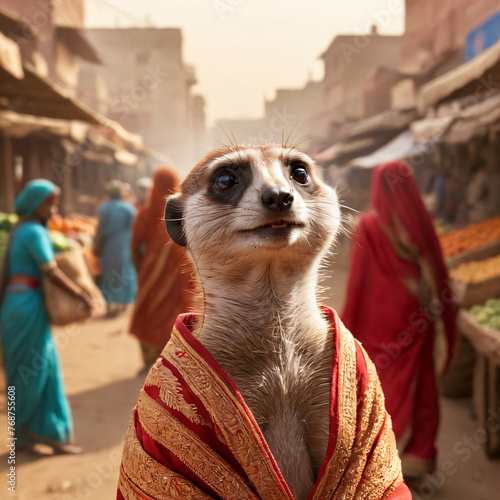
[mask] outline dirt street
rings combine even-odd
[[[123,439],[132,410],[145,375],[138,375],[142,367],[138,343],[126,333],[129,317],[125,315],[113,320],[100,320],[73,327],[53,329],[58,342],[65,382],[74,418],[76,443],[84,448],[84,454],[77,456],[53,456],[37,458],[19,450],[16,455],[16,494],[8,492],[6,483],[7,453],[2,445],[0,457],[0,471],[2,478],[0,498],[30,500],[107,500],[115,497],[117,479]],[[460,499],[491,500],[500,497],[500,462],[487,459],[475,436],[476,424],[472,418],[469,400],[442,400],[442,421],[439,442],[439,461],[438,470],[413,497],[417,499],[454,500]],[[337,260],[338,264],[327,269],[331,277],[324,283],[332,288],[325,293],[328,304],[341,309],[347,272],[345,255]],[[0,441],[5,444],[7,426],[5,396],[3,389],[0,401]]]

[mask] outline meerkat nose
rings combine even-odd
[[[275,211],[279,211],[289,209],[293,202],[294,198],[290,191],[286,188],[282,186],[268,186],[264,191],[262,195],[262,201],[264,206],[269,209]]]

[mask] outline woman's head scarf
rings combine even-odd
[[[394,219],[395,215],[401,221],[412,242],[418,249],[419,255],[425,259],[431,265],[435,278],[442,307],[441,315],[448,340],[450,352],[449,362],[456,336],[456,312],[452,298],[452,293],[447,270],[443,257],[441,249],[431,218],[422,201],[416,181],[407,166],[399,161],[392,161],[378,167],[373,174],[371,188],[371,200],[372,206],[379,219],[386,227],[394,229]]]
[[[153,177],[153,186],[147,207],[150,212],[152,217],[163,218],[166,204],[166,197],[176,192],[179,186],[178,176],[176,170],[172,167],[166,166],[162,166],[155,171]]]
[[[18,195],[15,200],[15,211],[17,215],[21,217],[34,212],[44,201],[48,196],[56,192],[58,188],[55,184],[48,180],[44,179],[37,179],[27,183],[26,185]]]

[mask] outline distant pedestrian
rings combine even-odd
[[[151,192],[153,185],[153,180],[149,177],[142,177],[136,181],[135,186],[136,201],[135,205],[137,209],[143,208],[147,205]]]
[[[172,167],[161,167],[155,171],[152,191],[147,206],[139,211],[133,232],[132,243],[132,255],[139,277],[139,287],[130,330],[140,341],[145,364],[148,368],[157,358],[168,341],[177,316],[191,309],[193,298],[190,281],[191,277],[190,264],[187,259],[185,249],[173,243],[167,233],[164,220],[166,197],[177,191],[179,184],[177,174]]]
[[[99,256],[101,271],[100,288],[108,304],[108,316],[112,317],[125,310],[126,306],[134,301],[136,290],[136,275],[132,260],[130,249],[131,233],[136,211],[135,207],[126,201],[122,201],[123,185],[120,181],[111,181],[109,189],[109,201],[101,205],[98,212],[99,221],[96,239],[96,252]]]
[[[456,315],[446,269],[438,240],[429,215],[421,200],[415,180],[406,166],[400,162],[391,162],[376,169],[373,175],[371,191],[372,210],[361,217],[352,250],[346,302],[342,318],[355,337],[360,340],[376,366],[386,399],[386,408],[391,417],[402,460],[404,479],[420,479],[427,473],[434,471],[436,451],[435,445],[439,419],[439,407],[435,376],[435,346],[441,348],[441,362],[438,371],[443,371],[450,361],[456,335]]]

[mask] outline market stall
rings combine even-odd
[[[455,303],[459,306],[458,319],[459,332],[473,346],[475,353],[475,361],[473,369],[473,399],[481,431],[479,439],[484,446],[487,455],[491,457],[500,455],[500,431],[497,417],[500,409],[500,217],[496,217],[477,224],[471,224],[463,229],[450,231],[440,237],[443,252],[449,268]]]
[[[47,226],[54,250],[56,254],[73,249],[76,245],[82,251],[87,265],[93,278],[96,279],[100,274],[99,262],[92,250],[93,246],[93,241],[97,228],[97,219],[78,214],[73,214],[64,218],[57,214],[48,221]],[[16,214],[0,213],[0,272],[2,266],[8,243],[10,231],[18,222],[18,218]]]

